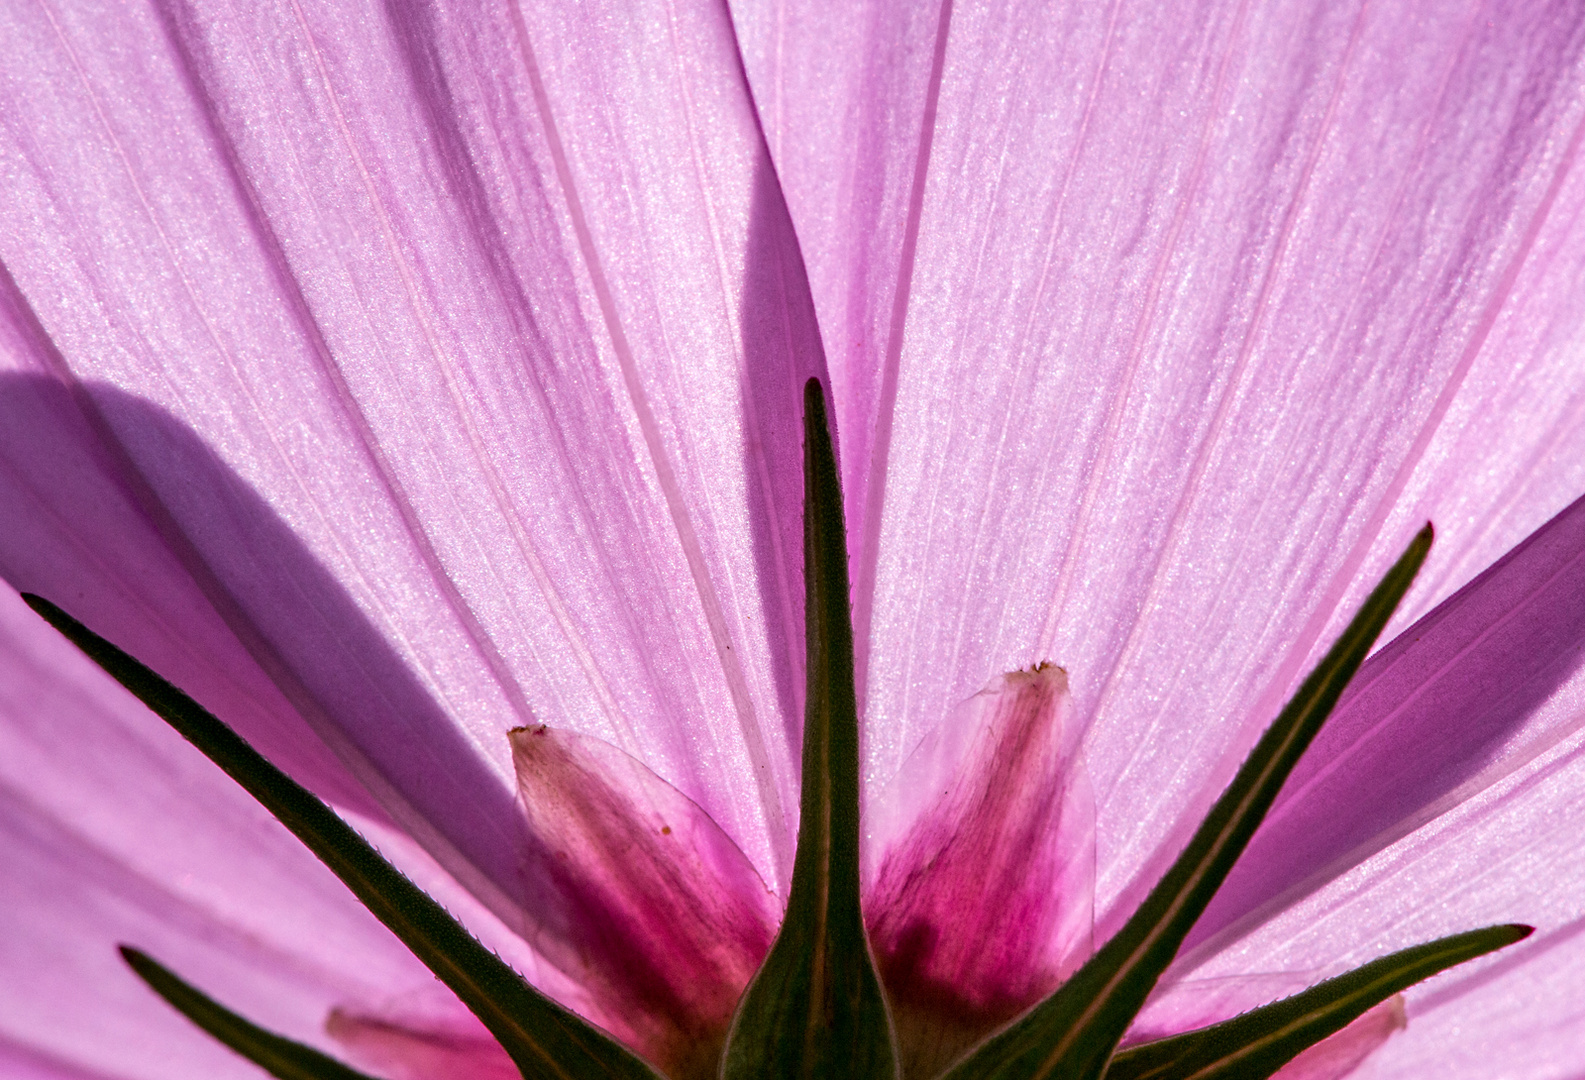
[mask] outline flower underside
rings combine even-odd
[[[181,691],[38,596],[30,605],[250,792],[318,856],[478,1019],[470,1033],[422,1032],[384,1018],[337,1010],[326,1026],[352,1053],[393,1075],[552,1078],[833,1077],[965,1080],[1258,1078],[1301,1066],[1304,1076],[1340,1076],[1404,1021],[1397,994],[1416,981],[1528,936],[1529,926],[1491,926],[1404,950],[1231,1019],[1142,1041],[1134,1020],[1408,588],[1432,541],[1425,527],[1270,727],[1176,861],[1112,940],[1092,950],[1086,906],[1093,870],[1082,777],[1065,757],[1066,674],[1047,665],[999,678],[911,759],[888,806],[901,807],[877,866],[861,867],[857,709],[842,498],[821,385],[813,379],[805,386],[805,564],[807,684],[799,829],[790,893],[781,913],[746,858],[704,812],[638,763],[603,743],[543,727],[512,731],[513,755],[525,811],[569,903],[579,944],[608,961],[591,969],[594,990],[631,1007],[611,1022],[620,1040],[538,992],[392,866],[325,804],[285,775]],[[132,946],[122,956],[159,995],[215,1037],[282,1080],[368,1080],[362,1072],[239,1017]]]

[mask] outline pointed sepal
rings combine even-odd
[[[142,980],[174,1008],[219,1041],[280,1080],[373,1080],[365,1074],[351,1068],[311,1047],[261,1028],[215,1001],[139,950],[123,944],[119,949],[123,959]]]
[[[1250,1011],[1225,1022],[1177,1036],[1134,1046],[1115,1055],[1105,1074],[1106,1080],[1175,1080],[1191,1076],[1197,1080],[1264,1080],[1306,1049],[1337,1032],[1376,1005],[1416,983],[1449,968],[1526,938],[1534,929],[1523,925],[1501,925],[1451,936],[1390,954],[1293,996]]]
[[[1033,1080],[1059,1076],[1067,1080],[1096,1080],[1103,1075],[1113,1051],[1187,934],[1247,844],[1298,759],[1321,726],[1413,580],[1431,545],[1432,529],[1427,524],[1369,596],[1360,611],[1267,730],[1176,861],[1121,930],[1056,992],[975,1049],[944,1075],[942,1080]]]
[[[243,787],[303,842],[484,1024],[528,1080],[566,1080],[570,1077],[612,1080],[660,1080],[659,1074],[614,1039],[537,991],[385,859],[325,803],[279,770],[233,731],[178,688],[41,597],[22,594],[27,604]]]
[[[807,698],[803,744],[799,834],[787,910],[778,936],[739,1004],[727,1042],[722,1074],[725,1080],[844,1077],[854,1080],[895,1080],[898,1071],[894,1032],[860,912],[858,728],[845,530],[839,480],[820,384],[811,379],[805,387],[805,541]]]

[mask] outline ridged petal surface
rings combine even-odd
[[[920,735],[993,673],[1046,659],[1068,668],[1096,791],[1100,931],[1114,929],[1169,860],[1284,696],[1416,526],[1435,519],[1439,547],[1395,627],[1401,630],[1566,505],[1585,487],[1580,281],[1585,281],[1585,172],[1576,167],[1585,116],[1585,15],[1568,4],[1454,3],[1189,4],[1166,18],[1146,4],[901,5],[736,4],[746,61],[802,241],[841,400],[844,441],[868,452],[846,462],[871,777],[889,778]]]
[[[1585,871],[1578,841],[1578,825],[1585,808],[1585,735],[1576,729],[1412,833],[1374,855],[1199,967],[1193,977],[1210,978],[1246,971],[1309,971],[1322,978],[1404,946],[1504,918],[1528,919],[1540,928],[1532,937],[1510,949],[1446,973],[1405,993],[1408,1026],[1362,1066],[1358,1076],[1534,1077],[1568,1075],[1581,1058],[1581,1012],[1576,980],[1582,959],[1580,929],[1585,923],[1578,883]],[[1555,697],[1551,707],[1579,716],[1585,712],[1578,678]]]
[[[253,657],[234,679],[290,701],[387,811],[509,920],[539,923],[552,952],[567,926],[555,898],[525,895],[507,729],[545,717],[622,745],[705,807],[776,884],[790,854],[800,685],[798,392],[823,363],[795,240],[768,164],[724,9],[655,5],[615,20],[537,5],[320,7],[283,4],[198,12],[180,5],[30,6],[7,10],[5,37],[31,61],[4,80],[0,142],[9,163],[0,242],[21,324],[37,330],[5,385],[16,412],[51,379],[67,386],[103,456],[195,578],[199,598],[156,600],[165,581],[110,567],[122,609],[98,628],[133,650],[212,652],[219,620]],[[16,538],[16,584],[67,600],[84,592],[79,554]],[[108,529],[84,491],[53,494],[68,536]],[[154,620],[186,605],[197,618]]]
[[[785,890],[794,819],[801,687],[796,394],[828,350],[852,541],[868,792],[881,792],[920,739],[994,674],[1049,659],[1067,667],[1097,797],[1099,933],[1114,928],[1172,855],[1258,731],[1388,558],[1427,516],[1443,538],[1397,630],[1453,593],[1585,489],[1584,176],[1579,168],[1585,15],[1572,3],[1190,3],[1173,16],[1116,1],[1004,7],[774,4],[644,6],[612,19],[529,4],[355,7],[23,4],[0,13],[17,62],[0,79],[0,511],[0,573],[60,601],[181,683],[347,812],[412,833],[472,893],[566,969],[577,970],[573,913],[525,886],[507,730],[543,719],[620,746],[709,813],[775,888]],[[1480,771],[1432,794],[1434,817],[1216,959],[1251,970],[1313,970],[1484,921],[1530,919],[1542,930],[1483,982],[1409,998],[1411,1025],[1366,1070],[1474,1068],[1488,1050],[1526,1076],[1568,1059],[1579,881],[1563,839],[1582,816],[1570,767],[1578,692],[1567,678],[1515,730],[1553,734],[1492,745],[1466,725]],[[7,947],[54,949],[90,974],[111,963],[35,902],[90,871],[52,840],[24,859],[39,929]],[[109,809],[45,768],[17,771],[14,828],[75,830]],[[0,1040],[0,1060],[46,1076],[119,1067],[90,1042],[99,1065]],[[1452,894],[1451,924],[1391,921],[1407,902]],[[209,789],[190,787],[172,818],[208,812]],[[144,857],[136,834],[115,833],[111,862]],[[305,989],[301,1013],[345,1003],[335,991]]]
[[[0,945],[0,1057],[7,1075],[160,1079],[178,1075],[248,1078],[256,1069],[201,1033],[151,992],[122,962],[115,947],[124,941],[146,950],[219,999],[265,1024],[335,1055],[340,1049],[322,1025],[334,1007],[376,1008],[435,984],[431,977],[292,836],[174,732],[150,723],[146,710],[39,620],[8,589],[0,592],[0,863],[0,904],[6,919]],[[571,997],[577,990],[536,965],[532,953],[397,835],[364,822],[376,839],[514,962]]]
[[[519,790],[530,830],[539,843],[530,872],[544,875],[556,891],[569,898],[583,961],[582,980],[620,1024],[619,1034],[670,1076],[712,1078],[738,1000],[768,951],[781,917],[780,905],[743,854],[700,807],[615,746],[540,725],[510,734]]]

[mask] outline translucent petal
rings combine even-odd
[[[460,1075],[483,1080],[520,1080],[521,1075],[512,1060],[470,1013],[435,1015],[433,1008],[417,1015],[390,1007],[377,1012],[334,1011],[326,1021],[326,1030],[343,1048],[349,1058],[393,1080],[450,1080]]]
[[[1585,719],[1557,695],[1580,682],[1585,658],[1585,501],[1581,499],[1376,655],[1361,669],[1333,718],[1297,768],[1249,848],[1185,945],[1190,948],[1219,936],[1223,942],[1291,903],[1567,736]]]
[[[1361,1064],[1406,1025],[1402,998],[1395,997],[1364,1014],[1343,1030],[1303,1052],[1274,1074],[1271,1080],[1337,1080],[1352,1075]]]
[[[1575,723],[1567,735],[1535,752],[1525,764],[1476,776],[1449,808],[1202,964],[1193,977],[1218,977],[1235,971],[1314,970],[1326,976],[1392,949],[1499,919],[1524,919],[1539,927],[1534,936],[1504,952],[1440,976],[1406,993],[1408,1026],[1364,1066],[1363,1076],[1418,1075],[1428,1070],[1451,1077],[1560,1075],[1585,1053],[1577,994],[1580,928],[1585,925],[1585,905],[1578,882],[1585,877],[1578,822],[1585,818],[1585,735]],[[1578,716],[1585,707],[1579,678],[1555,695],[1549,707]]]
[[[531,832],[541,847],[525,865],[525,876],[544,877],[561,896],[574,922],[568,933],[580,946],[580,981],[618,1023],[617,1033],[672,1076],[712,1076],[737,1001],[766,953],[780,921],[780,906],[743,854],[701,808],[622,751],[600,741],[540,726],[513,731],[512,742],[520,792]]]
[[[882,809],[867,824],[871,866],[865,900],[869,933],[905,1049],[913,1053],[904,1065],[908,1075],[934,1076],[972,1043],[1044,996],[1088,957],[1092,947],[1093,813],[1082,765],[1075,759],[1065,672],[1050,667],[1000,676],[952,713],[912,755],[876,805]]]
[[[792,845],[801,646],[797,402],[803,379],[824,367],[800,259],[762,143],[725,11],[656,5],[610,21],[588,12],[509,4],[491,10],[268,6],[205,14],[133,7],[8,9],[3,33],[30,62],[0,89],[0,146],[17,168],[0,199],[0,252],[32,336],[8,361],[14,413],[45,376],[69,386],[113,478],[131,488],[193,581],[168,602],[149,598],[163,583],[111,565],[129,648],[152,643],[214,665],[238,652],[215,628],[221,622],[252,657],[234,678],[293,726],[283,696],[387,810],[509,921],[541,916],[540,898],[515,895],[518,852],[507,729],[542,717],[609,739],[640,757],[706,808],[776,884]],[[3,555],[30,587],[68,600],[82,559],[47,547]],[[72,491],[57,504],[66,536],[93,537],[111,526]],[[179,631],[153,620],[194,609]]]
[[[1407,535],[1429,516],[1444,528],[1425,589],[1410,598],[1401,629],[1573,499],[1585,485],[1585,367],[1580,366],[1585,177],[1576,167],[1585,103],[1573,92],[1585,64],[1585,15],[1571,3],[1488,5],[1473,2],[1238,5],[1206,0],[1161,21],[1148,6],[1033,3],[994,9],[873,4],[854,14],[811,4],[735,6],[747,63],[808,259],[835,376],[858,386],[841,418],[848,445],[869,439],[870,461],[848,464],[863,540],[856,571],[855,621],[870,628],[866,702],[871,775],[889,777],[918,736],[994,672],[1047,659],[1068,669],[1097,794],[1100,928],[1113,929],[1164,867],[1297,678]]]
[[[174,733],[151,725],[144,709],[26,609],[10,590],[0,590],[0,860],[0,905],[8,920],[0,944],[0,1042],[15,1059],[71,1074],[155,1080],[177,1070],[242,1079],[255,1071],[171,1009],[126,969],[115,949],[121,941],[159,952],[191,976],[277,1030],[334,1054],[320,1024],[334,1003],[372,998],[433,980],[288,833]],[[498,933],[491,943],[511,947]]]

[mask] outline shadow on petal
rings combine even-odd
[[[1273,1075],[1272,1080],[1340,1080],[1350,1074],[1390,1037],[1407,1026],[1403,997],[1397,995],[1366,1012],[1342,1030],[1302,1052]]]
[[[608,1014],[600,989],[624,986],[632,974],[628,957],[589,942],[589,915],[567,891],[552,850],[530,827],[518,804],[516,786],[425,687],[408,656],[399,655],[357,601],[273,509],[186,426],[158,407],[103,383],[69,389],[50,376],[0,374],[0,517],[13,524],[0,539],[0,570],[14,586],[67,602],[108,638],[151,661],[335,804],[379,822],[393,819],[551,964],[590,990],[594,1007]],[[664,1046],[690,1037],[659,1002],[643,1001],[639,1013],[614,1016]],[[509,766],[506,717],[502,718],[499,759]],[[143,477],[159,477],[157,492]],[[312,439],[306,430],[285,437]]]
[[[276,692],[294,714],[283,719],[219,687],[202,702],[293,769],[340,804],[382,820],[387,813],[428,847],[457,845],[436,853],[448,870],[472,887],[497,889],[496,907],[509,895],[508,922],[522,923],[520,909],[547,894],[543,883],[522,878],[524,847],[532,848],[507,778],[496,774],[340,584],[273,509],[184,425],[156,406],[109,386],[92,383],[75,396],[53,379],[16,374],[0,379],[0,452],[11,481],[3,490],[8,520],[49,520],[55,542],[35,534],[1,539],[0,560],[15,587],[70,602],[99,633],[158,664],[164,658],[143,647],[150,638],[177,663],[163,670],[174,680],[211,674],[189,655],[207,652],[255,668],[236,681]],[[146,542],[130,556],[108,537],[139,533]],[[159,602],[172,587],[193,594],[185,609]],[[159,492],[143,481],[145,475],[161,477]]]
[[[1248,1011],[1301,992],[1321,979],[1317,972],[1284,972],[1181,981],[1152,996],[1121,1043],[1124,1048],[1221,1023]],[[1365,1012],[1348,1026],[1299,1053],[1273,1075],[1273,1080],[1339,1080],[1349,1074],[1394,1034],[1407,1026],[1403,996],[1399,993]]]
[[[405,1016],[394,1010],[391,1015],[363,1014],[337,1008],[326,1021],[326,1031],[346,1048],[349,1057],[360,1065],[392,1080],[448,1080],[464,1076],[474,1080],[521,1080],[516,1065],[482,1025],[465,1010],[454,1016]]]

